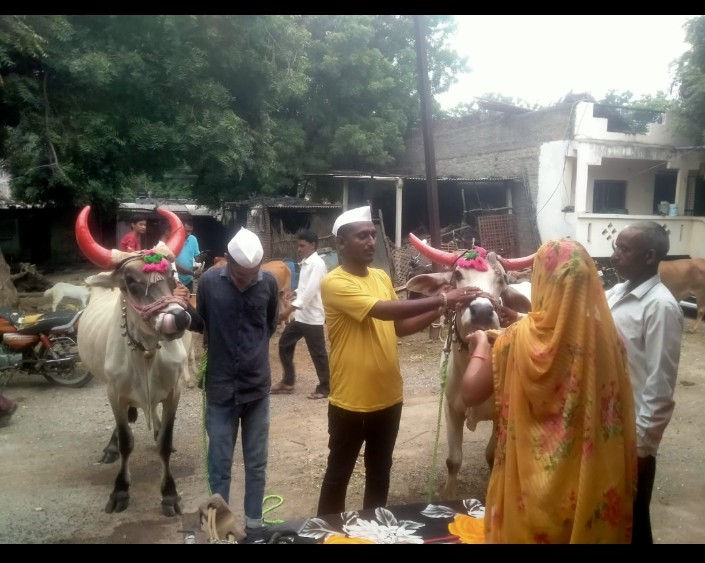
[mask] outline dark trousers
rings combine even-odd
[[[633,523],[632,544],[653,544],[652,532],[650,518],[650,505],[655,478],[656,460],[654,456],[646,456],[648,457],[638,459],[637,492],[633,507]]]
[[[283,382],[288,385],[294,385],[296,377],[294,363],[294,354],[296,345],[300,339],[304,338],[316,371],[319,381],[316,392],[328,395],[330,391],[329,382],[329,364],[325,341],[324,325],[311,325],[293,320],[282,332],[279,342],[279,355],[283,369]]]
[[[329,404],[328,409],[329,456],[320,494],[317,512],[318,516],[344,512],[347,488],[363,443],[365,443],[364,461],[365,471],[365,484],[363,502],[363,509],[382,507],[387,504],[393,452],[398,433],[402,410],[402,403],[375,412],[353,412]]]

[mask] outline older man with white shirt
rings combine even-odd
[[[674,394],[680,357],[682,335],[684,324],[683,315],[678,303],[660,279],[658,272],[659,263],[668,254],[670,247],[669,235],[662,226],[652,221],[639,221],[624,228],[617,237],[612,258],[617,274],[628,281],[616,285],[607,291],[606,295],[615,323],[624,337],[627,349],[629,370],[635,400],[638,466],[637,495],[635,500],[632,544],[653,544],[649,508],[655,478],[656,454],[665,430],[671,420],[675,405]]]

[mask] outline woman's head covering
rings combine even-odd
[[[487,522],[488,539],[515,542],[544,540],[554,543],[581,542],[628,542],[631,532],[632,506],[636,474],[636,437],[634,408],[625,347],[614,323],[594,261],[579,242],[568,239],[555,239],[542,244],[535,258],[532,276],[532,312],[506,330],[496,341],[493,350],[493,366],[499,435],[494,467],[487,495],[487,514],[495,513],[493,519]]]

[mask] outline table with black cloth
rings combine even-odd
[[[484,507],[476,498],[453,501],[438,501],[392,506],[382,508],[352,511],[319,517],[300,518],[264,527],[261,537],[251,537],[241,543],[291,544],[360,543],[385,544],[428,544],[483,543]]]

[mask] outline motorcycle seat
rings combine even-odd
[[[31,324],[23,326],[17,330],[18,333],[23,334],[38,334],[42,332],[46,332],[56,327],[69,324],[72,319],[76,316],[76,313],[68,311],[70,312],[59,312],[47,313],[43,315]]]

